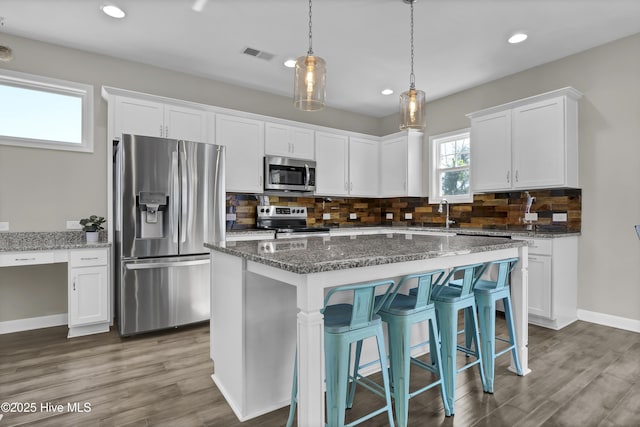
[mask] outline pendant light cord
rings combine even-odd
[[[308,56],[312,56],[313,55],[312,44],[312,0],[309,0],[309,43]]]
[[[414,63],[414,0],[411,0],[410,5],[410,40],[411,62],[410,85],[410,89],[415,89]]]

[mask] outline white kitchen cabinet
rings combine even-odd
[[[274,123],[265,122],[265,154],[269,155],[311,160],[315,159],[314,131],[310,129]]]
[[[215,130],[216,134],[215,143],[226,147],[226,160],[225,164],[226,176],[226,192],[263,193],[263,183],[264,131],[264,122],[236,116],[217,114],[215,118]]]
[[[475,192],[506,190],[511,189],[511,114],[508,110],[483,116],[471,118],[471,177],[472,187]]]
[[[513,157],[514,183],[514,188],[541,188],[562,186],[577,187],[578,183],[577,170],[577,111],[574,104],[564,96],[561,96],[514,108],[512,114]],[[576,114],[575,118],[571,119],[570,114]]]
[[[529,241],[528,272],[528,281],[529,287],[528,302],[529,323],[558,330],[577,320],[577,251],[578,237],[573,236],[544,239],[534,239],[526,237],[513,236],[513,239]]]
[[[125,133],[130,134],[179,139],[202,142],[207,142],[207,116],[206,111],[141,99],[119,96],[115,96],[115,137]]]
[[[322,132],[316,132],[316,145],[315,149],[316,157],[316,189],[315,194],[319,195],[334,196],[348,196],[349,138],[345,135]]]
[[[351,137],[349,140],[349,194],[353,196],[364,197],[374,197],[378,196],[379,167],[379,142],[375,140]]]
[[[423,136],[422,132],[409,131],[391,135],[382,139],[380,146],[380,171],[379,192],[381,197],[424,197],[423,186],[422,161],[423,157]]]
[[[68,286],[68,315],[69,337],[80,336],[100,332],[105,332],[109,330],[109,303],[108,270],[108,248],[101,249],[89,249],[73,250],[69,251]]]
[[[563,187],[578,187],[578,110],[577,101],[583,94],[572,88],[566,88],[472,113],[467,115],[471,120],[471,160],[472,186],[474,192]]]

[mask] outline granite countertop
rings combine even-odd
[[[10,252],[71,249],[98,248],[108,247],[112,244],[107,242],[105,233],[101,232],[100,236],[101,240],[95,243],[87,243],[83,231],[62,231],[60,232],[4,232],[0,233],[0,252]]]
[[[471,236],[431,236],[396,234],[391,233],[373,235],[317,237],[263,241],[252,241],[228,242],[220,245],[205,243],[207,248],[299,274],[305,274],[418,260],[525,246],[527,242],[503,238]]]
[[[448,228],[436,226],[404,225],[397,225],[373,225],[328,227],[332,230],[340,231],[344,232],[364,230],[379,230],[383,232],[387,230],[393,231],[423,231],[444,232],[453,234],[490,236],[501,237],[520,237],[543,238],[556,238],[563,237],[580,236],[581,232],[571,232],[562,227],[542,227],[532,230],[527,230],[525,226],[506,226],[499,228],[461,227]],[[269,234],[274,232],[272,230],[256,229],[247,228],[249,229],[227,230],[227,235]]]

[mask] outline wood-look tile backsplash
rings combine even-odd
[[[445,214],[438,213],[438,204],[429,204],[428,198],[405,197],[380,199],[364,198],[352,198],[292,197],[270,196],[268,201],[273,205],[305,206],[308,211],[308,226],[366,226],[381,225],[444,226]],[[489,193],[475,195],[473,203],[450,205],[450,218],[456,222],[452,227],[498,228],[527,225],[524,219],[527,197],[524,192],[507,192],[505,193]],[[530,211],[538,214],[538,220],[534,224],[557,227],[562,230],[579,232],[581,228],[581,189],[553,189],[551,190],[533,190],[529,192],[535,199]],[[255,228],[257,196],[235,193],[227,193],[227,212],[236,212],[236,222],[227,224],[234,229]],[[552,222],[553,213],[567,213],[567,222]],[[323,212],[330,215],[330,220],[322,220]],[[357,219],[349,219],[351,213],[356,213]],[[404,219],[407,213],[411,213],[412,219]],[[393,220],[386,219],[387,214],[393,214]]]

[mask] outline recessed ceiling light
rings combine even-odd
[[[284,66],[288,68],[294,68],[296,63],[296,60],[294,59],[288,59],[284,62]]]
[[[382,95],[390,95],[394,93],[395,92],[391,89],[383,89],[381,92]]]
[[[528,38],[528,35],[524,33],[516,33],[509,37],[508,42],[511,44],[515,44],[520,43],[524,41]]]
[[[125,13],[123,10],[116,6],[112,4],[108,4],[101,6],[101,10],[106,14],[111,17],[115,18],[120,19],[125,17]]]

